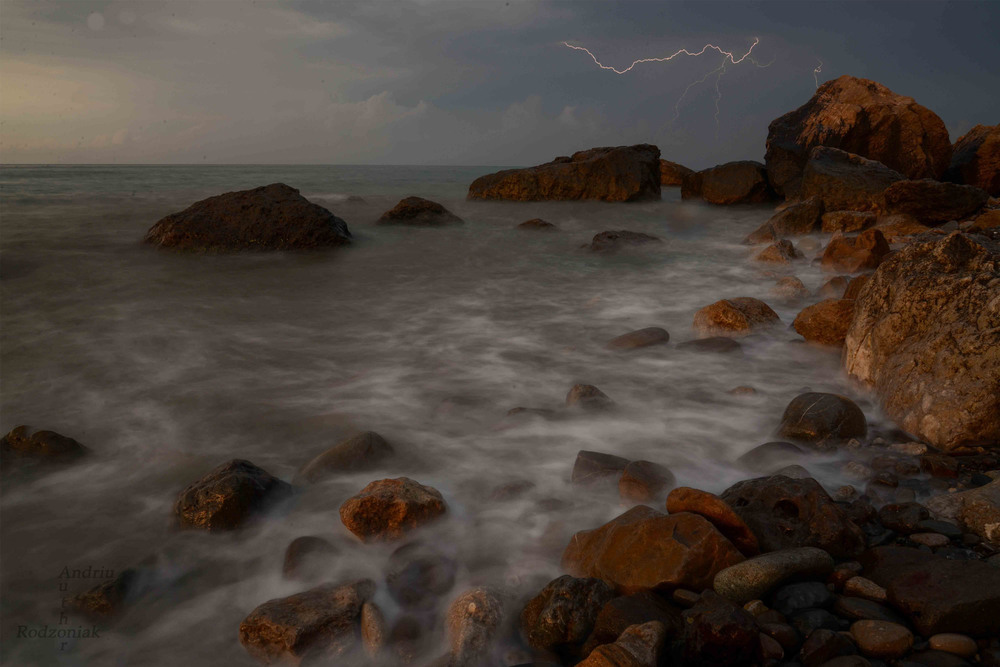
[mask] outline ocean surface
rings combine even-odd
[[[595,450],[667,465],[681,484],[718,492],[750,474],[732,464],[739,455],[770,439],[789,400],[804,390],[843,392],[857,399],[876,428],[882,417],[839,371],[839,354],[804,344],[791,328],[744,341],[743,355],[697,354],[674,346],[693,337],[692,317],[699,308],[725,297],[762,297],[788,326],[805,303],[785,304],[769,294],[781,270],[755,265],[741,239],[770,216],[771,207],[716,207],[681,201],[678,190],[665,188],[662,201],[633,204],[466,202],[467,184],[496,167],[302,166],[11,166],[0,168],[0,430],[23,424],[56,431],[85,443],[93,455],[75,466],[4,484],[1,498],[2,662],[16,665],[254,665],[236,637],[240,621],[259,603],[304,589],[280,575],[285,545],[300,535],[320,535],[341,551],[327,575],[330,581],[369,575],[379,583],[377,599],[391,626],[401,612],[385,591],[383,568],[395,545],[362,545],[340,524],[338,506],[372,480],[405,475],[442,491],[449,515],[420,535],[458,561],[457,583],[441,604],[471,585],[488,584],[530,596],[559,573],[559,557],[573,532],[597,526],[624,510],[615,495],[575,488],[568,481],[578,450]],[[140,243],[149,226],[204,197],[275,182],[285,182],[347,221],[356,241],[350,247],[324,251],[208,255],[166,252]],[[399,456],[378,470],[347,474],[306,489],[278,514],[236,534],[210,534],[171,528],[171,508],[180,489],[230,458],[244,458],[288,481],[304,463],[348,435],[373,429],[394,444]],[[99,636],[68,641],[19,637],[19,628],[59,627],[61,598],[100,583],[101,578],[60,579],[62,568],[120,570],[144,561],[157,563],[158,591],[139,600],[117,623],[98,623]],[[507,419],[511,407],[559,408],[575,383],[596,384],[622,408],[609,415],[549,421]],[[433,228],[376,227],[378,215],[409,194],[437,200],[466,221],[461,227]],[[665,244],[606,257],[580,249],[597,232],[623,229],[657,235]],[[626,354],[603,350],[608,339],[647,325],[668,329],[671,344]],[[808,259],[793,271],[814,291],[828,278]],[[556,233],[515,231],[516,224],[539,216],[559,226]],[[495,499],[493,488],[521,480],[534,484],[519,497]],[[836,462],[815,461],[815,475],[828,484],[841,483]],[[444,639],[432,632],[424,648],[426,660],[445,651]],[[809,258],[818,252],[819,238],[796,241]],[[736,386],[754,386],[755,395],[731,395]],[[93,625],[73,616],[68,626]]]

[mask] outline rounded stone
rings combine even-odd
[[[919,544],[933,548],[943,547],[950,544],[949,538],[939,533],[928,532],[926,533],[915,533],[908,536],[910,540]]]
[[[850,632],[862,653],[871,657],[892,659],[901,657],[909,651],[913,644],[914,638],[910,630],[900,624],[883,621],[869,620],[861,620],[851,625]]]
[[[929,637],[929,649],[947,652],[965,658],[972,658],[978,651],[978,646],[975,640],[963,634],[951,633],[940,633]]]
[[[798,548],[775,551],[752,558],[722,570],[716,574],[713,585],[716,592],[731,600],[742,604],[754,599],[760,599],[768,592],[793,577],[804,576],[826,577],[833,569],[834,560],[825,550],[813,547]]]

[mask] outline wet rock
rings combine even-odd
[[[717,353],[722,354],[741,353],[743,348],[741,344],[731,338],[723,336],[710,337],[686,341],[677,345],[677,349],[691,351],[701,353]]]
[[[663,624],[666,637],[671,638],[683,634],[683,622],[680,609],[655,593],[644,591],[633,595],[616,597],[605,604],[597,615],[593,629],[584,646],[582,655],[588,655],[599,646],[615,642],[630,626],[656,621]],[[688,606],[692,606],[700,596],[695,596],[695,600]]]
[[[360,492],[343,503],[339,511],[341,520],[348,529],[364,542],[398,539],[408,532],[433,521],[445,514],[446,508],[442,495],[437,490],[405,477],[378,480],[369,484]]]
[[[799,657],[804,667],[818,667],[838,658],[855,655],[857,650],[852,641],[843,635],[831,629],[821,628],[813,631],[809,634],[802,646]]]
[[[420,197],[411,196],[403,199],[393,208],[387,211],[377,220],[377,224],[386,225],[434,226],[457,224],[465,222],[440,204]]]
[[[867,432],[867,422],[861,409],[847,397],[836,394],[810,392],[798,396],[790,402],[783,414],[778,434],[783,437],[804,442],[817,443],[846,440],[865,436]]]
[[[968,228],[969,232],[985,234],[989,237],[990,233],[1000,227],[1000,209],[989,209],[976,217]]]
[[[688,513],[665,515],[640,504],[597,529],[575,533],[563,554],[562,564],[565,571],[576,577],[596,577],[604,580],[625,594],[648,590],[668,591],[679,587],[701,590],[709,586],[718,571],[743,560],[743,556],[711,523],[699,515]]]
[[[529,645],[535,648],[554,652],[567,656],[579,656],[582,646],[592,632],[599,612],[615,595],[610,586],[600,579],[586,578],[575,578],[564,575],[552,581],[525,606],[521,614],[521,627]]]
[[[451,590],[454,584],[458,565],[454,559],[433,545],[418,541],[400,547],[391,554],[386,565],[386,582],[389,593],[397,603],[406,608],[417,608],[430,606]]]
[[[755,556],[760,552],[757,538],[743,520],[719,497],[714,494],[688,487],[679,487],[671,491],[667,498],[666,507],[669,514],[677,514],[683,512],[690,512],[705,517],[731,542],[746,556]]]
[[[843,299],[850,281],[850,276],[835,276],[823,284],[817,291],[817,295],[829,299]]]
[[[854,277],[850,280],[844,293],[844,299],[856,299],[864,286],[870,278],[870,274],[863,274]]]
[[[774,120],[769,126],[765,159],[770,183],[781,195],[794,195],[809,152],[816,146],[831,146],[875,160],[912,178],[940,178],[948,167],[951,156],[951,147],[947,129],[939,117],[910,98],[898,95],[879,83],[845,75],[822,85],[805,105]]]
[[[804,582],[785,585],[780,588],[773,594],[772,601],[773,607],[778,611],[787,616],[791,616],[797,613],[812,609],[828,608],[833,605],[834,595],[829,591],[824,583],[817,581]]]
[[[669,334],[665,329],[658,327],[648,327],[621,335],[608,342],[605,346],[607,349],[620,350],[630,350],[652,346],[653,345],[664,344],[669,341]]]
[[[787,276],[778,280],[770,292],[773,297],[787,301],[796,301],[810,296],[810,292],[798,277],[792,276]]]
[[[338,443],[317,456],[300,469],[296,479],[310,483],[314,483],[340,472],[365,470],[377,467],[394,454],[394,448],[376,432],[368,431],[350,437]]]
[[[809,609],[793,616],[789,619],[794,628],[802,635],[808,637],[815,631],[821,629],[840,631],[845,629],[849,626],[848,622],[823,609]]]
[[[478,667],[484,663],[490,651],[503,619],[503,605],[498,593],[486,588],[475,588],[464,593],[454,600],[447,611],[446,624],[451,651],[450,667]]]
[[[963,183],[981,188],[993,196],[1000,196],[1000,125],[991,126],[977,125],[955,142],[949,168],[946,174],[946,180],[958,183]]]
[[[360,627],[362,643],[369,656],[374,658],[380,654],[388,640],[388,629],[383,615],[380,609],[372,602],[365,602],[362,606],[360,621]]]
[[[961,220],[975,213],[984,207],[989,197],[986,192],[974,186],[945,183],[929,179],[899,181],[888,187],[883,193],[886,211],[891,214],[904,214],[911,215],[922,224],[932,226],[937,225],[953,220]]]
[[[73,462],[87,455],[90,450],[72,438],[47,430],[43,430],[31,433],[29,426],[21,425],[13,429],[0,440],[0,464],[5,468],[10,465],[35,464],[59,464]]]
[[[635,503],[642,503],[662,497],[662,493],[675,484],[675,478],[673,474],[667,467],[648,461],[638,460],[627,464],[619,480],[619,493],[622,500]]]
[[[846,596],[837,596],[833,606],[833,611],[840,617],[852,620],[875,620],[903,624],[907,623],[900,615],[884,605],[865,599]]]
[[[307,580],[321,578],[329,570],[339,552],[331,543],[324,539],[316,536],[303,536],[292,540],[286,549],[282,569],[283,575],[286,579]]]
[[[119,616],[124,610],[127,603],[141,592],[143,579],[148,578],[149,573],[140,568],[127,568],[119,573],[115,578],[101,583],[69,599],[66,606],[95,620],[107,620]]]
[[[905,214],[880,215],[875,228],[882,234],[889,243],[910,242],[912,237],[931,232],[931,228],[924,225],[911,215]]]
[[[614,401],[595,386],[586,384],[577,384],[572,387],[567,395],[565,403],[568,408],[574,408],[589,412],[599,412],[607,410],[615,406]]]
[[[905,614],[923,636],[927,636],[944,632],[959,632],[973,636],[994,636],[1000,632],[1000,569],[977,561],[959,561],[916,549],[884,546],[869,550],[861,558],[866,577],[885,587],[890,604]]]
[[[178,525],[206,530],[212,532],[236,529],[244,525],[248,519],[265,511],[291,494],[291,486],[246,460],[234,459],[219,466],[181,491],[172,509]]]
[[[851,274],[876,268],[890,252],[890,247],[880,229],[869,229],[860,233],[857,237],[851,238],[844,237],[838,233],[834,234],[823,253],[821,261],[823,268],[832,271],[844,271]]]
[[[357,648],[362,605],[374,593],[374,584],[369,580],[361,580],[344,585],[327,584],[287,597],[270,600],[257,607],[239,625],[239,640],[251,656],[266,664],[281,663],[299,664],[305,660],[337,659],[348,655]]]
[[[1000,546],[1000,478],[983,486],[963,493],[956,517],[963,528],[995,546]]]
[[[748,664],[754,659],[759,643],[759,631],[753,616],[735,604],[711,591],[706,591],[699,602],[692,608],[683,612],[685,623],[684,656],[685,664],[697,664],[722,666]]]
[[[976,643],[972,638],[965,635],[953,633],[940,633],[930,637],[928,641],[928,645],[930,649],[950,653],[965,658],[972,658],[978,651],[978,647]]]
[[[953,457],[948,455],[932,454],[927,454],[920,457],[920,463],[922,470],[937,478],[948,478],[952,479],[958,477],[958,461]]]
[[[773,200],[774,194],[769,185],[763,164],[752,161],[736,161],[720,165],[688,175],[683,179],[681,193],[684,199],[699,198],[712,204],[723,205],[761,203]]]
[[[835,658],[822,664],[820,667],[871,667],[872,663],[858,655],[849,655]]]
[[[920,504],[913,502],[888,504],[879,509],[878,513],[879,519],[883,526],[900,534],[907,535],[920,530],[919,523],[924,520],[929,518],[929,511]]]
[[[751,244],[770,242],[788,236],[809,234],[819,230],[821,217],[823,213],[823,202],[818,198],[812,198],[804,201],[792,203],[782,210],[778,212],[756,230],[744,239],[744,243]]]
[[[628,248],[662,244],[662,240],[655,236],[627,230],[618,230],[616,231],[605,231],[595,235],[588,247],[591,252],[612,253]]]
[[[554,231],[558,230],[558,226],[539,218],[534,218],[518,224],[516,228],[523,231]]]
[[[855,316],[845,342],[844,366],[849,374],[875,390],[887,415],[908,433],[940,449],[949,450],[965,445],[1000,443],[1000,397],[995,380],[1000,374],[1000,310],[996,306],[996,295],[1000,290],[1000,246],[979,236],[954,233],[941,240],[911,244],[888,259],[874,274],[856,304]],[[930,391],[928,387],[948,387],[944,390]]]
[[[913,634],[904,626],[890,622],[870,620],[864,620],[853,623],[850,631],[861,652],[865,655],[877,658],[894,659],[905,655],[913,645]]]
[[[855,154],[834,148],[818,146],[811,150],[802,175],[800,195],[804,198],[816,197],[822,201],[826,210],[841,210],[870,211],[882,206],[882,192],[893,183],[904,179],[903,175],[874,160],[870,160]]]
[[[926,650],[911,654],[906,657],[906,667],[910,665],[922,665],[926,667],[968,667],[970,664],[955,655],[939,651]]]
[[[166,216],[148,230],[144,242],[162,247],[197,251],[278,250],[301,249],[350,244],[352,236],[345,222],[326,209],[310,202],[300,195],[298,190],[281,183],[248,190],[227,193],[199,201],[182,211]]]
[[[822,549],[837,558],[850,558],[860,553],[864,546],[864,535],[815,480],[809,478],[795,480],[782,475],[742,481],[729,488],[721,496],[747,524],[757,537],[762,551],[767,552],[809,546]]]
[[[742,455],[736,460],[737,464],[749,470],[762,473],[774,471],[778,467],[790,460],[800,458],[805,453],[800,447],[792,443],[780,441],[775,441],[761,444]]]
[[[665,640],[666,639],[664,627],[659,621],[650,621],[641,625],[630,626],[613,644],[606,644],[598,647],[577,667],[641,667],[660,664]]]
[[[684,178],[689,175],[695,173],[693,170],[674,162],[660,159],[660,182],[661,186],[681,186]]]
[[[843,343],[853,317],[854,305],[854,299],[828,299],[807,307],[798,314],[793,322],[793,328],[808,341],[820,344],[841,347]]]
[[[773,243],[769,246],[755,255],[754,260],[758,262],[781,264],[789,263],[793,260],[802,258],[802,254],[797,251],[791,241],[785,239],[781,239]]]
[[[715,577],[713,587],[716,592],[737,603],[744,603],[750,600],[759,599],[778,586],[786,582],[797,578],[824,577],[832,571],[834,562],[831,556],[824,550],[812,547],[804,547],[775,551],[752,558],[722,570]]]
[[[765,661],[772,660],[776,661],[781,660],[784,656],[784,650],[781,644],[766,634],[762,633],[759,636],[760,643],[759,652],[760,657]]]
[[[845,234],[862,231],[874,225],[876,221],[875,213],[868,211],[834,211],[823,214],[821,221],[821,231],[825,233],[841,232]]]
[[[864,577],[858,576],[854,576],[844,583],[843,591],[845,595],[854,596],[877,602],[885,602],[887,599],[887,594],[885,588]]]
[[[581,450],[578,454],[574,464],[571,480],[574,484],[590,485],[591,484],[610,481],[618,479],[629,463],[627,459],[613,455],[596,452]]]
[[[908,536],[909,540],[918,544],[933,548],[948,546],[950,542],[949,538],[943,535],[936,533],[914,533]]]
[[[739,297],[731,299],[724,299],[704,307],[695,313],[693,324],[694,330],[701,339],[716,336],[745,336],[781,323],[780,318],[766,303],[751,297]]]

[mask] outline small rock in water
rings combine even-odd
[[[283,566],[283,576],[287,579],[295,579],[304,580],[321,578],[330,568],[339,551],[331,543],[324,539],[316,536],[303,536],[295,539],[286,548]]]
[[[615,406],[615,402],[595,386],[587,384],[578,384],[573,386],[567,395],[565,405],[570,408],[574,408],[589,412],[599,412],[607,410]]]
[[[672,472],[666,467],[652,462],[639,460],[628,463],[624,469],[619,480],[619,491],[621,499],[626,502],[643,503],[660,497],[663,492],[675,484],[675,478]]]
[[[556,225],[539,218],[533,218],[535,219],[528,220],[517,225],[517,230],[523,230],[554,231],[558,229]]]
[[[494,590],[480,587],[467,591],[454,600],[448,610],[446,617],[446,624],[451,651],[450,667],[478,667],[483,664],[491,649],[497,633],[503,620],[503,602]]]
[[[782,239],[775,242],[755,255],[754,260],[758,262],[782,264],[787,264],[793,260],[802,258],[802,254],[796,250],[792,242],[786,239]]]
[[[792,276],[787,276],[778,280],[773,288],[771,289],[770,294],[776,298],[788,301],[794,301],[808,297],[810,292],[799,278]]]
[[[29,427],[22,425],[13,429],[0,440],[0,461],[6,467],[10,463],[24,461],[54,463],[61,463],[74,461],[86,455],[90,451],[74,439],[46,430],[30,433]]]
[[[629,463],[627,459],[610,454],[581,450],[578,454],[573,467],[571,481],[575,484],[587,485],[613,479],[618,480]]]
[[[686,341],[678,344],[677,349],[703,353],[737,353],[742,352],[743,347],[739,342],[727,337],[718,336]]]
[[[311,483],[317,482],[338,472],[363,470],[374,468],[394,454],[394,450],[390,444],[377,433],[369,431],[345,439],[317,456],[308,463],[298,472],[297,479]]]
[[[757,391],[754,387],[748,386],[737,386],[727,392],[728,394],[736,396],[749,396],[756,395]]]
[[[849,276],[836,276],[831,278],[819,288],[817,295],[829,299],[843,299],[850,280]]]
[[[390,540],[400,538],[409,531],[433,521],[447,512],[442,495],[434,488],[422,485],[412,479],[401,477],[394,479],[385,479],[372,482],[356,495],[344,502],[340,508],[340,517],[345,526],[363,541]]]
[[[780,318],[766,303],[751,297],[739,297],[731,299],[723,299],[701,309],[694,315],[693,328],[700,338],[719,336],[744,336],[780,324]]]
[[[455,224],[462,224],[463,220],[438,203],[419,197],[412,196],[403,199],[393,208],[383,214],[378,220],[377,224],[393,224],[423,226],[433,226]]]
[[[453,587],[457,571],[457,562],[440,548],[428,543],[418,541],[407,544],[395,550],[389,557],[386,567],[386,584],[391,597],[404,608],[418,608],[432,606],[438,598],[448,593]]]
[[[669,340],[669,334],[665,329],[658,327],[648,327],[621,335],[608,342],[605,346],[607,349],[618,350],[632,350],[660,344],[666,344]]]
[[[611,254],[627,248],[640,247],[662,244],[662,240],[655,236],[627,230],[601,232],[594,236],[588,247],[591,252],[597,252]]]
[[[751,471],[763,473],[772,471],[784,464],[789,460],[798,458],[804,454],[803,450],[795,444],[781,441],[775,441],[762,444],[752,449],[739,457],[735,462]]]
[[[837,394],[810,392],[799,395],[789,403],[782,417],[779,435],[787,438],[813,443],[821,443],[832,440],[839,441],[857,437],[864,437],[867,432],[867,422],[861,409],[847,397]]]
[[[388,631],[384,617],[380,609],[373,602],[365,602],[362,607],[360,621],[361,636],[364,647],[370,657],[375,658],[383,649],[388,637]]]
[[[200,528],[211,532],[237,529],[252,517],[263,512],[272,505],[288,497],[292,491],[291,486],[246,460],[234,459],[219,466],[180,492],[173,508],[178,524],[184,527]]]

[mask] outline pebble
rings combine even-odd
[[[759,636],[761,657],[766,660],[781,660],[784,656],[784,650],[780,643],[762,632]]]
[[[942,633],[934,635],[929,638],[929,647],[933,650],[943,651],[966,658],[972,658],[978,651],[978,647],[976,641],[965,635],[954,633]]]
[[[961,529],[953,523],[934,519],[927,519],[921,521],[917,524],[920,529],[927,532],[932,532],[939,533],[947,537],[952,539],[961,537],[963,533]]]
[[[833,602],[833,596],[824,583],[816,582],[804,582],[785,586],[777,590],[774,596],[773,603],[774,608],[787,616],[805,610],[829,607]]]
[[[744,609],[756,617],[762,613],[768,611],[768,607],[760,600],[752,600],[743,606]]]
[[[672,599],[675,603],[684,608],[690,608],[700,600],[700,594],[696,592],[684,589],[676,589],[672,594]]]
[[[929,533],[916,533],[909,535],[909,539],[919,544],[934,548],[942,547],[950,544],[949,538],[939,533],[927,532]]]
[[[871,657],[893,659],[898,658],[906,654],[912,646],[914,641],[913,634],[905,627],[899,624],[884,621],[868,620],[854,622],[849,631],[862,653]]]
[[[847,595],[858,597],[877,602],[885,602],[887,599],[887,590],[867,578],[856,576],[845,582],[843,592]]]

